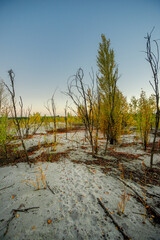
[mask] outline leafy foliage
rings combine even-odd
[[[139,100],[134,97],[131,100],[131,108],[135,115],[135,117],[137,129],[143,143],[144,149],[146,150],[148,142],[149,142],[149,134],[151,129],[154,122],[155,116],[154,117],[155,107],[155,98],[152,94],[148,99],[146,95],[146,94],[142,89]]]

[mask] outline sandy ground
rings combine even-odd
[[[63,157],[57,162],[47,162],[32,164],[31,169],[27,163],[20,163],[15,166],[0,167],[0,239],[23,240],[42,239],[69,240],[84,239],[82,240],[117,239],[124,239],[124,237],[114,224],[110,217],[106,215],[103,208],[99,204],[97,198],[99,198],[109,212],[130,239],[140,240],[153,239],[160,240],[160,224],[154,222],[154,216],[150,215],[145,216],[146,210],[142,203],[137,200],[131,189],[126,187],[116,176],[120,177],[120,171],[116,167],[104,174],[102,166],[92,164],[86,166],[85,161],[94,161],[89,153],[90,149],[89,145],[83,141],[84,136],[84,132],[77,132],[68,134],[69,141],[65,139],[65,134],[58,134],[57,138],[58,144],[55,151],[65,152],[68,148],[74,150],[69,152],[68,157]],[[134,159],[131,161],[123,161],[123,164],[132,169],[141,167],[143,159],[146,165],[149,164],[149,155],[145,155],[141,145],[122,147],[116,146],[115,150],[121,152],[127,152],[131,154],[144,154],[138,159]],[[146,196],[146,201],[160,211],[160,184],[152,185],[147,183],[144,187],[151,197]],[[25,141],[27,148],[36,145],[45,141],[53,141],[53,135],[43,136],[38,135],[33,138]],[[140,185],[131,179],[122,179],[128,184],[142,196],[142,189]],[[126,194],[126,203],[123,215],[119,215],[117,209],[124,191]],[[47,180],[46,190],[41,180],[39,180],[40,190],[36,190],[37,186],[36,177],[41,176],[38,170],[39,166]],[[155,165],[160,161],[160,154],[155,154]],[[106,159],[115,160],[114,156],[106,156]],[[40,151],[35,151],[33,157],[38,155]],[[124,138],[122,140],[123,143],[129,141]],[[131,141],[134,136],[129,136]],[[29,209],[25,211],[16,211],[20,210]],[[77,164],[74,160],[81,163]]]

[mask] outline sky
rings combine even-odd
[[[115,60],[118,65],[120,77],[117,85],[129,102],[132,96],[139,97],[142,88],[146,92],[148,96],[153,93],[149,80],[153,81],[152,74],[149,64],[145,59],[146,41],[144,37],[155,27],[152,35],[153,39],[160,39],[160,0],[76,0],[0,0],[0,79],[2,79],[9,85],[8,69],[13,69],[15,76],[16,99],[22,96],[25,108],[32,105],[32,111],[47,114],[45,106],[48,101],[56,89],[55,102],[57,110],[57,114],[64,115],[64,109],[67,98],[63,93],[67,90],[67,81],[70,76],[75,74],[80,66],[84,71],[84,81],[90,82],[89,73],[93,67],[95,73],[98,73],[96,61],[99,45],[101,41],[101,34],[105,34],[106,38],[110,40],[115,53]]]

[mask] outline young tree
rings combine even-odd
[[[64,109],[65,115],[64,119],[65,121],[66,135],[66,139],[67,139],[68,125],[68,115],[67,117],[68,113],[67,114],[68,106],[68,101],[66,101],[66,104]]]
[[[0,81],[0,116],[8,115],[10,111],[10,103],[9,105],[8,95],[5,89],[5,86],[3,81]]]
[[[55,99],[54,101],[55,96],[56,90],[55,90],[51,98],[51,100],[50,98],[47,102],[47,105],[45,106],[48,111],[52,117],[54,125],[54,142],[56,142],[57,127],[57,121],[56,110]],[[51,108],[50,106],[51,103]]]
[[[11,84],[11,88],[9,88],[7,84],[4,83],[4,84],[6,87],[11,96],[13,110],[14,116],[14,123],[16,128],[23,147],[27,162],[28,162],[30,166],[31,166],[31,165],[28,155],[25,144],[23,139],[23,135],[20,125],[20,120],[18,118],[16,105],[15,96],[15,92],[14,81],[15,75],[12,69],[8,71],[9,76],[10,78]]]
[[[94,111],[99,111],[99,96],[97,96],[97,92],[99,94],[94,88],[93,80],[92,84],[90,87],[83,82],[84,75],[83,70],[79,68],[76,74],[68,83],[68,90],[66,93],[72,100],[78,112],[78,114],[81,118],[84,124],[85,128],[87,132],[87,138],[92,148],[92,157],[93,155],[94,157],[98,150],[98,146],[97,145],[98,143],[96,139],[98,139],[98,134],[97,130],[95,135],[94,129],[98,127],[99,128],[98,120],[99,116],[100,115]],[[97,85],[96,90],[98,87]],[[94,79],[95,78],[91,79],[94,80]]]
[[[0,122],[0,151],[1,149],[4,154],[5,154],[5,158],[8,159],[8,153],[7,146],[11,137],[9,134],[8,129],[9,131],[8,122],[8,116],[6,115],[1,115]]]
[[[116,133],[118,124],[117,119],[117,111],[119,96],[119,91],[117,87],[118,75],[118,67],[115,61],[114,52],[112,48],[111,50],[110,44],[110,40],[107,40],[104,34],[101,35],[102,41],[102,43],[99,43],[99,47],[97,59],[97,64],[100,74],[100,76],[98,76],[98,79],[100,91],[102,107],[103,111],[102,115],[103,115],[105,127],[105,134],[107,138],[106,144],[106,148],[109,140],[111,145],[112,144],[117,141],[117,138]]]
[[[147,148],[147,147],[149,139],[149,135],[151,128],[151,127],[153,120],[153,115],[155,108],[155,103],[152,98],[152,96],[149,98],[147,98],[146,94],[142,89],[140,96],[139,100],[138,98],[137,111],[137,125],[139,133],[143,143],[144,149],[145,151]]]
[[[155,39],[154,41],[155,45],[155,51],[152,50],[151,38],[154,27],[150,34],[147,34],[146,38],[145,36],[146,42],[146,60],[149,62],[153,75],[154,82],[152,84],[151,80],[150,83],[153,89],[155,95],[156,101],[156,111],[155,126],[155,130],[153,142],[151,151],[150,168],[152,168],[153,162],[153,158],[155,146],[156,138],[158,130],[159,124],[160,113],[159,102],[159,81],[158,77],[159,69],[159,48],[158,43]]]

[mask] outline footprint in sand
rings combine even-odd
[[[77,218],[78,219],[79,214],[78,214],[77,210],[73,209],[70,215],[70,216],[73,220],[74,222]]]

